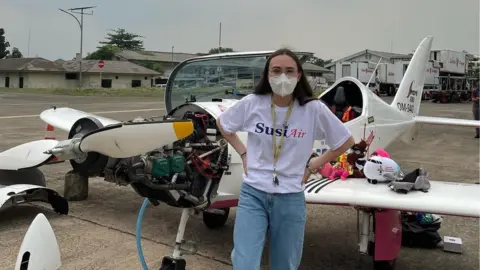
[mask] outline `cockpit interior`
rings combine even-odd
[[[362,114],[363,104],[363,99],[361,89],[354,83],[350,81],[343,81],[330,90],[320,97],[320,98],[342,122],[347,122],[352,120],[356,118]]]

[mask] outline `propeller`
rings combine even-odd
[[[89,152],[96,152],[112,158],[125,158],[143,154],[161,146],[169,144],[186,137],[193,133],[193,123],[189,120],[161,120],[163,121],[121,123],[107,126],[102,128],[91,131],[80,138],[74,138],[61,142],[55,147],[45,153],[52,154],[61,159],[74,159],[82,156]]]
[[[193,124],[190,120],[174,121],[164,120],[160,122],[147,122],[135,123],[135,122],[106,127],[85,135],[82,139],[79,146],[82,152],[97,152],[113,158],[124,158],[146,153],[160,146],[169,144],[186,137],[193,133]]]
[[[163,120],[161,121],[120,123],[111,125],[93,130],[78,137],[74,136],[67,140],[62,141],[52,140],[42,140],[34,141],[17,146],[0,153],[0,170],[17,170],[34,167],[38,167],[47,162],[55,155],[58,161],[69,160],[86,159],[89,152],[99,153],[111,158],[125,158],[143,154],[161,146],[169,144],[186,137],[193,133],[193,123],[189,120]]]
[[[38,140],[19,145],[0,153],[0,170],[16,170],[34,167],[36,167],[46,162],[51,158],[52,154],[45,154],[46,151],[56,146],[59,142],[55,140]]]

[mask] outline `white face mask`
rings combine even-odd
[[[293,93],[294,90],[298,81],[296,77],[288,77],[283,73],[279,76],[271,77],[269,81],[271,88],[274,93],[283,97]]]

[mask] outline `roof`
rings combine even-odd
[[[89,72],[96,73],[100,73],[127,74],[157,75],[161,74],[155,71],[135,64],[131,62],[125,61],[110,61],[104,60],[104,67],[99,69],[98,64],[98,60],[83,60],[82,63],[82,72],[89,73]],[[63,67],[66,72],[77,72],[79,69],[79,62],[73,60],[63,62]]]
[[[141,52],[125,50],[121,52],[114,54],[121,59],[130,60],[144,61],[148,61],[169,62],[180,63],[192,58],[201,59],[208,59],[228,57],[237,56],[250,56],[262,54],[269,54],[274,52],[275,50],[258,51],[238,52],[230,52],[214,54],[203,55],[201,56],[196,54],[186,53],[173,53],[173,62],[172,59],[172,52],[145,51]],[[294,52],[298,55],[308,55],[313,56],[313,53],[296,51]]]
[[[413,55],[407,54],[403,54],[384,52],[366,49],[356,53],[340,59],[333,61],[329,64],[324,66],[326,68],[330,67],[334,65],[338,62],[346,61],[359,56],[369,53],[376,56],[389,60],[394,59],[411,59]]]
[[[7,59],[0,59],[0,71],[40,71],[59,72],[63,72],[63,67],[56,63],[46,59],[42,58],[11,58]]]
[[[66,62],[66,60],[62,59],[58,59],[54,61],[54,62],[58,64],[62,64]]]
[[[79,63],[74,60],[67,61],[60,59],[55,61],[51,61],[43,58],[14,58],[9,59],[0,59],[0,71],[21,71],[44,72],[79,72]],[[82,72],[88,73],[90,72],[95,73],[99,73],[130,74],[155,75],[161,75],[157,72],[127,61],[104,61],[104,66],[102,69],[98,68],[98,60],[82,60]]]
[[[188,53],[173,53],[173,62],[172,59],[172,52],[147,51],[138,52],[136,51],[125,50],[115,54],[117,57],[122,58],[127,60],[148,61],[166,62],[170,62],[179,63],[191,58],[197,57],[199,55]]]
[[[326,73],[330,73],[333,72],[327,69],[311,63],[307,63],[307,62],[302,65],[302,66],[305,71],[312,71]]]

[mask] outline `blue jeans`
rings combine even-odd
[[[303,248],[306,217],[306,205],[304,192],[284,194],[270,194],[256,189],[249,185],[244,183],[241,188],[239,202],[236,212],[234,231],[234,246],[231,257],[234,270],[256,270],[260,269],[262,254],[264,248],[267,231],[269,235],[270,253],[270,269],[275,270],[295,270],[299,267],[301,260]]]

